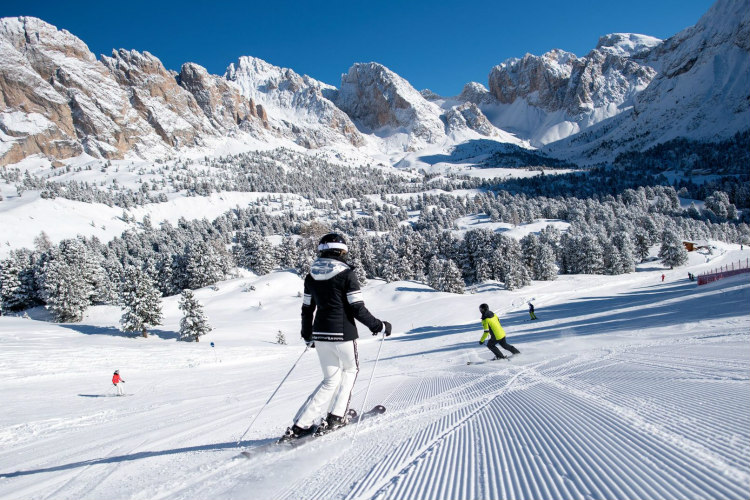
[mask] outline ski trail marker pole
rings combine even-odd
[[[386,336],[384,329],[383,334],[377,353],[375,361],[367,387],[364,399],[360,413],[360,417],[357,423],[351,442],[354,443],[357,435],[359,426],[364,418],[364,414],[368,397],[369,392],[371,385],[375,372],[380,355],[382,347],[384,343]]]
[[[309,349],[311,345],[308,344],[303,352],[295,362],[289,371],[281,381],[274,391],[262,407],[255,416],[248,427],[239,439],[236,446],[239,446],[242,440],[252,427],[259,416],[266,407],[270,402],[286,380],[292,372],[302,357]]]

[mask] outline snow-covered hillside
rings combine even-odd
[[[298,338],[301,280],[288,271],[234,280],[196,291],[215,329],[199,343],[175,342],[179,319],[176,297],[164,299],[165,321],[149,339],[129,338],[117,330],[118,308],[93,307],[80,324],[56,324],[45,321],[43,310],[30,311],[31,318],[0,316],[0,390],[5,408],[0,417],[0,493],[3,498],[254,498],[261,499],[386,498],[631,499],[654,498],[746,498],[750,482],[750,329],[748,275],[697,287],[686,274],[750,257],[748,249],[721,245],[716,255],[691,254],[689,266],[671,271],[652,263],[624,276],[563,276],[509,293],[490,283],[467,295],[442,294],[415,282],[371,283],[363,290],[366,303],[374,314],[393,323],[395,334],[385,341],[375,370],[381,340],[365,334],[359,341],[360,372],[352,405],[360,410],[371,374],[375,371],[367,405],[383,403],[388,413],[362,422],[355,439],[353,426],[293,450],[237,459],[239,451],[268,443],[280,435],[321,375],[315,352],[307,353],[238,447],[237,440],[305,348]],[[490,358],[489,350],[476,344],[481,334],[477,306],[484,301],[498,313],[512,343],[523,353],[509,361],[467,365]],[[127,397],[114,397],[109,380],[115,368],[123,375]],[[539,321],[528,321],[527,301],[534,301]],[[280,330],[290,345],[274,343]]]

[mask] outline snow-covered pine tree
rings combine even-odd
[[[619,269],[620,273],[632,273],[635,269],[635,246],[629,233],[624,231],[616,232],[612,237],[612,241],[619,254],[620,265]]]
[[[11,311],[20,309],[23,301],[19,300],[19,292],[21,285],[20,274],[22,270],[15,259],[10,258],[0,261],[0,314],[7,313]]]
[[[86,248],[80,240],[74,239],[70,240],[64,240],[48,254],[48,259],[44,264],[40,279],[42,288],[42,297],[46,304],[47,308],[51,310],[57,321],[64,322],[77,322],[81,320],[86,309],[92,302],[92,298],[95,293],[94,287],[87,277],[92,271],[86,267],[88,259]]]
[[[183,316],[180,321],[180,340],[187,341],[199,341],[200,337],[206,334],[212,330],[204,313],[203,308],[190,289],[184,289],[181,293],[179,308],[183,312]]]
[[[185,250],[183,266],[172,267],[175,277],[179,276],[179,272],[183,272],[185,280],[178,280],[186,285],[182,288],[196,289],[216,283],[225,277],[225,271],[228,266],[225,260],[225,256],[220,253],[214,245],[201,241],[194,243],[188,243]]]
[[[130,267],[125,270],[120,292],[120,301],[123,308],[123,314],[120,321],[123,331],[130,332],[140,332],[143,337],[148,337],[148,328],[161,324],[162,316],[160,294],[154,281],[143,271],[135,267]]]
[[[281,244],[276,248],[277,257],[280,267],[287,269],[294,268],[298,260],[298,248],[292,236],[286,235],[282,240]]]
[[[399,272],[398,264],[400,260],[398,256],[393,248],[388,248],[382,256],[379,265],[380,271],[379,273],[381,278],[388,282],[397,281],[401,279]]]
[[[603,272],[610,275],[616,275],[624,273],[624,265],[619,250],[613,241],[607,241],[603,246]]]
[[[639,262],[643,262],[645,258],[649,256],[651,241],[650,237],[647,230],[640,227],[636,227],[634,237],[635,256]]]
[[[674,230],[668,228],[664,230],[662,238],[662,244],[658,254],[658,257],[662,259],[662,263],[671,268],[685,264],[688,259],[688,254],[681,239]]]
[[[432,288],[438,291],[442,291],[444,289],[443,262],[435,255],[433,255],[428,266],[428,285]]]
[[[465,291],[465,287],[461,272],[460,270],[453,260],[449,259],[443,264],[443,290],[450,293],[463,294]]]
[[[534,263],[533,278],[537,280],[556,280],[558,273],[558,267],[556,263],[554,251],[551,245],[547,243],[540,243],[539,248],[539,252]]]
[[[246,230],[239,233],[237,237],[239,248],[239,253],[238,264],[251,270],[260,275],[269,274],[277,263],[275,259],[275,254],[271,245],[266,238],[256,231]]]
[[[603,249],[598,237],[594,234],[590,233],[585,233],[580,239],[577,247],[574,251],[576,257],[577,269],[577,273],[584,274],[600,274],[604,268],[603,255]]]
[[[7,259],[0,261],[0,314],[4,312],[17,311],[36,305],[38,299],[38,295],[35,284],[35,276],[39,255],[25,248],[12,251]]]
[[[506,289],[511,290],[531,284],[531,280],[528,268],[523,264],[522,257],[522,253],[520,245],[515,239],[507,238],[504,256],[504,260],[502,264],[505,285]]]
[[[349,239],[349,246],[348,244],[349,251],[346,257],[346,261],[354,270],[360,285],[363,286],[367,283],[367,278],[365,270],[360,257],[359,249],[354,239]]]
[[[528,269],[533,270],[537,267],[536,262],[539,256],[540,250],[540,244],[539,239],[533,232],[528,234],[520,240],[522,250],[523,262]]]

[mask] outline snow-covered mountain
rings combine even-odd
[[[242,128],[246,130],[263,130],[263,121],[252,103],[243,101],[238,90],[192,64],[183,69],[182,81],[191,85],[179,86],[177,74],[166,70],[157,58],[146,52],[120,50],[98,60],[83,42],[68,32],[32,17],[0,18],[0,165],[17,162],[27,156],[41,153],[57,160],[85,153],[95,157],[120,158],[131,152],[144,156],[163,154],[180,147],[204,144],[207,139],[226,135]],[[232,111],[226,113],[218,108],[207,115],[195,95],[199,96],[204,106],[211,95],[223,104],[234,103]],[[203,78],[191,78],[200,72]]]
[[[345,112],[337,108],[331,100],[336,94],[336,88],[305,75],[302,76],[287,68],[280,68],[255,57],[241,57],[237,62],[230,65],[223,76],[229,81],[237,84],[243,95],[258,102],[269,111],[268,118],[273,126],[283,135],[308,148],[338,143],[348,143],[355,146],[362,146],[365,140]]]
[[[618,33],[602,36],[596,47],[583,58],[562,50],[510,59],[490,69],[487,86],[471,81],[457,97],[442,97],[426,90],[419,93],[408,81],[379,63],[356,63],[343,76],[338,88],[253,57],[243,57],[229,66],[224,75],[212,75],[196,64],[186,62],[179,73],[167,70],[157,58],[147,52],[116,50],[98,60],[79,38],[33,17],[0,19],[0,165],[11,164],[38,153],[57,160],[84,154],[102,158],[155,157],[194,147],[208,147],[226,137],[256,144],[294,143],[305,148],[355,149],[396,163],[410,157],[448,153],[469,142],[543,148],[546,154],[574,161],[592,162],[612,160],[621,151],[640,150],[679,137],[702,141],[718,141],[750,128],[750,11],[742,0],[718,0],[697,24],[664,41],[645,35]]]
[[[642,60],[657,72],[647,88],[633,97],[633,106],[617,116],[567,140],[550,145],[549,151],[572,158],[597,160],[613,158],[618,152],[643,149],[677,138],[684,138],[700,141],[718,141],[750,128],[750,10],[746,2],[739,0],[718,0],[695,26],[686,29],[653,48]]]
[[[586,56],[580,58],[571,53],[560,50],[553,50],[541,56],[527,55],[520,59],[511,59],[493,68],[489,76],[489,93],[496,101],[489,101],[480,94],[480,102],[496,127],[515,132],[520,136],[529,139],[532,145],[539,146],[564,138],[621,112],[624,107],[631,105],[633,97],[647,86],[657,73],[654,69],[636,61],[633,57],[662,42],[655,38],[629,34],[616,34],[602,37],[597,47]]]

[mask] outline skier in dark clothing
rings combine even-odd
[[[357,344],[358,333],[354,320],[360,321],[375,335],[382,332],[388,337],[391,333],[391,325],[374,317],[364,305],[362,294],[354,269],[343,261],[348,249],[344,238],[334,232],[322,237],[318,246],[319,256],[314,262],[304,282],[301,335],[309,346],[316,348],[323,373],[323,381],[298,411],[292,426],[288,428],[282,440],[289,440],[311,434],[316,430],[315,421],[328,412],[320,426],[324,429],[334,429],[345,425],[351,395],[358,371]]]
[[[507,343],[506,338],[506,334],[499,321],[497,315],[489,310],[488,304],[482,304],[478,307],[482,315],[482,323],[484,331],[479,344],[483,345],[488,336],[489,338],[487,346],[493,353],[496,359],[504,359],[505,357],[502,353],[496,346],[498,344],[506,350],[510,351],[513,355],[521,353],[515,347]]]
[[[533,303],[529,302],[529,309],[530,319],[532,320],[536,320],[537,318],[534,311],[534,307]]]

